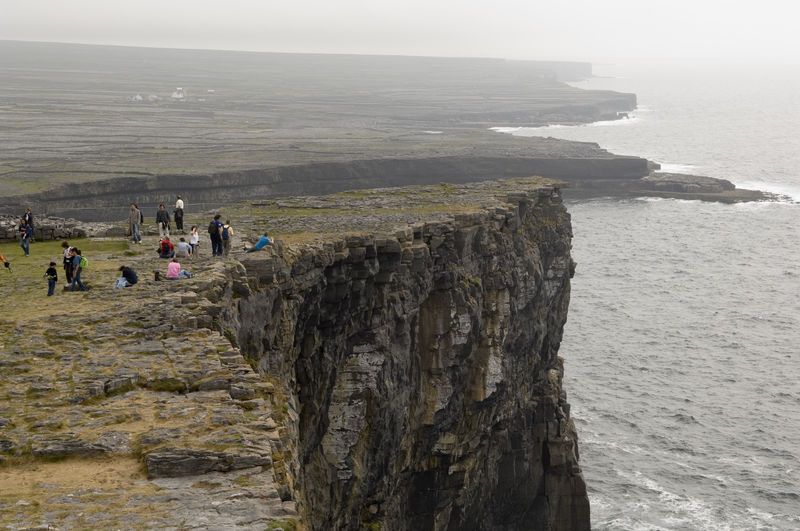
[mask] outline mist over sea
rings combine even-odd
[[[737,185],[788,194],[782,202],[729,205],[664,199],[596,200],[569,204],[575,233],[573,254],[578,265],[561,353],[566,359],[566,387],[578,427],[582,465],[591,494],[593,529],[800,529],[800,215],[800,73],[797,69],[737,68],[663,64],[658,66],[596,66],[596,78],[575,86],[636,92],[641,108],[626,122],[513,131],[520,136],[545,136],[595,142],[616,153],[640,155],[664,164],[667,170],[729,179]]]

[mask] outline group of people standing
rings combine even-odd
[[[141,235],[144,218],[142,211],[136,203],[131,203],[128,222],[129,224],[129,233],[134,243],[141,243]],[[170,236],[172,219],[164,203],[160,203],[156,215],[156,221],[159,232],[159,237],[163,239]],[[176,201],[173,213],[175,225],[175,230],[184,233],[184,202],[179,194]]]

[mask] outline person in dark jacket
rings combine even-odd
[[[19,230],[20,236],[20,246],[23,250],[26,257],[30,255],[30,243],[32,239],[33,235],[33,227],[29,225],[22,219]]]
[[[158,211],[156,217],[156,221],[158,225],[159,231],[159,237],[163,239],[164,238],[169,236],[170,226],[170,216],[163,203],[160,203]]]
[[[47,296],[53,296],[55,292],[55,288],[58,278],[56,267],[55,269],[56,263],[51,261],[49,264],[49,268],[47,269],[44,275],[48,282],[48,291]]]
[[[138,283],[138,276],[136,272],[130,267],[126,266],[122,266],[118,269],[121,273],[121,276],[128,282],[126,287],[130,287]]]
[[[65,272],[66,279],[67,285],[71,285],[73,278],[72,253],[73,247],[69,245],[68,241],[62,241],[61,247],[64,249],[63,254],[63,268]]]

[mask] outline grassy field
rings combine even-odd
[[[83,297],[78,293],[66,293],[61,291],[61,287],[67,282],[62,265],[62,252],[61,241],[47,241],[31,243],[30,256],[25,257],[19,245],[11,243],[0,244],[0,254],[4,255],[11,265],[11,270],[0,270],[0,296],[5,307],[11,311],[6,314],[6,319],[17,317],[20,323],[25,319],[49,316],[64,302],[59,299],[66,297],[79,304]],[[118,273],[118,269],[130,256],[145,253],[141,248],[130,249],[129,243],[125,240],[97,239],[77,239],[70,243],[82,250],[83,255],[89,260],[89,266],[82,276],[83,281],[95,285],[102,284],[111,285]],[[44,275],[50,261],[54,261],[59,275],[59,281],[55,297],[47,297],[47,282]]]

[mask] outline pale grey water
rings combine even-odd
[[[733,205],[670,200],[599,200],[569,204],[575,233],[573,253],[578,265],[561,353],[566,359],[566,384],[580,436],[581,460],[590,491],[594,529],[800,529],[800,277],[800,203],[800,130],[800,73],[775,70],[704,69],[661,64],[658,68],[610,66],[594,71],[622,78],[595,79],[578,85],[636,92],[643,110],[629,123],[517,132],[596,142],[615,152],[642,155],[677,168],[793,195],[794,201]]]

